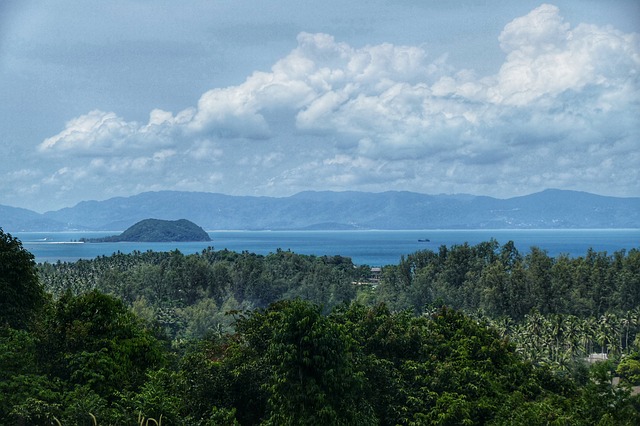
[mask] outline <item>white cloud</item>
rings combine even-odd
[[[159,110],[153,110],[150,115],[149,124],[142,126],[135,122],[128,122],[114,113],[95,110],[71,120],[66,123],[65,129],[56,135],[46,139],[39,145],[39,151],[43,153],[52,153],[88,156],[119,156],[141,150],[152,150],[162,146],[171,145],[176,131],[176,125],[180,125],[181,116],[173,117],[171,113]]]
[[[580,91],[589,86],[600,86],[601,94],[604,98],[617,94],[622,87],[626,88],[630,79],[637,81],[640,62],[638,34],[624,34],[610,27],[601,28],[593,25],[581,24],[572,29],[568,23],[564,23],[557,7],[549,5],[542,5],[524,17],[516,19],[506,26],[500,37],[501,46],[508,56],[497,77],[497,84],[490,89],[492,95],[490,99],[495,102],[513,105],[526,105],[547,95],[554,96],[569,90]]]
[[[567,41],[570,27],[569,23],[565,23],[563,17],[559,15],[559,10],[556,6],[548,4],[543,4],[525,16],[514,19],[513,21],[506,25],[499,37],[500,46],[506,52],[512,54],[520,52],[524,55],[532,57],[551,51],[556,50],[558,46],[562,46]]]
[[[119,146],[124,140],[128,136],[135,132],[135,124],[126,122],[114,113],[109,113],[97,110],[95,110],[67,122],[65,129],[55,136],[45,139],[39,148],[44,151],[48,150],[80,152],[103,151],[113,148],[119,148]]]
[[[203,94],[195,106],[174,114],[157,109],[152,111],[146,124],[127,121],[111,112],[93,111],[68,122],[64,130],[40,144],[41,154],[57,153],[69,163],[46,183],[96,176],[132,182],[131,173],[149,185],[207,190],[213,185],[226,185],[246,193],[257,188],[286,192],[311,187],[337,189],[409,189],[413,190],[491,193],[497,185],[515,193],[550,187],[578,187],[584,182],[597,189],[599,180],[627,185],[638,180],[638,115],[640,52],[638,34],[625,34],[613,28],[565,22],[557,7],[545,4],[507,24],[497,40],[507,57],[496,75],[479,76],[471,70],[453,70],[443,58],[431,58],[425,48],[387,44],[352,47],[326,34],[299,34],[297,47],[273,65],[270,72],[255,72],[240,85],[213,89]],[[90,164],[77,164],[77,156],[92,157]]]

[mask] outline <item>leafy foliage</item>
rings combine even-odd
[[[208,249],[199,254],[184,255],[178,251],[162,253],[152,252],[125,254],[120,253],[72,263],[44,264],[39,266],[40,278],[48,291],[58,298],[69,291],[73,294],[81,294],[95,289],[115,296],[128,305],[147,312],[148,316],[156,319],[167,334],[172,338],[203,337],[208,331],[219,326],[219,331],[230,331],[231,321],[223,312],[235,309],[263,308],[278,300],[298,297],[323,305],[326,313],[334,306],[352,300],[356,295],[356,289],[352,282],[361,278],[363,270],[355,267],[349,258],[337,256],[307,256],[281,250],[266,256]]]
[[[23,328],[27,326],[45,302],[45,295],[39,281],[34,256],[22,247],[22,243],[17,239],[6,233],[0,227],[0,326],[5,325],[16,328]]]
[[[329,424],[367,425],[373,423],[372,409],[360,397],[363,387],[363,377],[355,372],[348,339],[342,328],[323,315],[319,307],[297,300],[274,303],[266,311],[256,311],[238,321],[237,329],[251,352],[258,356],[262,365],[271,373],[263,387],[267,395],[267,412],[266,424],[310,425]]]
[[[281,250],[266,256],[209,249],[188,257],[179,252],[121,254],[76,262],[38,265],[37,276],[33,259],[13,237],[4,235],[5,277],[20,277],[10,289],[31,289],[38,297],[8,300],[25,317],[0,324],[0,424],[95,424],[121,425],[160,422],[179,425],[320,424],[414,425],[603,424],[630,425],[640,423],[639,396],[631,396],[629,385],[638,381],[640,252],[592,253],[580,258],[551,257],[537,248],[522,256],[511,242],[500,247],[495,241],[413,253],[397,264],[384,267],[379,281],[368,280],[369,268],[354,266],[349,258],[305,256]],[[593,351],[604,352],[610,360],[590,367],[583,359]],[[51,296],[43,293],[38,276]],[[622,384],[613,385],[616,373]]]
[[[200,227],[189,220],[183,219],[173,221],[154,219],[145,219],[134,224],[119,235],[108,237],[93,239],[83,239],[80,241],[89,242],[118,242],[122,241],[141,242],[167,242],[180,241],[184,242],[195,241],[211,241],[209,235]]]

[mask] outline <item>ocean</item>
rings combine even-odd
[[[102,232],[21,232],[11,234],[20,239],[24,247],[32,253],[37,263],[73,262],[80,259],[89,259],[118,252],[127,253],[134,251],[165,251],[178,250],[185,254],[197,253],[210,246],[217,250],[227,249],[239,252],[245,251],[265,255],[281,249],[309,255],[339,255],[352,258],[353,262],[358,265],[381,266],[399,263],[401,257],[422,250],[437,251],[440,246],[468,243],[474,245],[492,238],[502,245],[511,239],[522,254],[527,254],[532,246],[545,250],[551,256],[566,254],[572,257],[584,256],[589,248],[610,254],[621,249],[640,249],[640,229],[572,229],[510,230],[388,230],[340,231],[209,231],[212,242],[164,243],[79,243],[80,238],[95,238],[118,234],[122,231]]]

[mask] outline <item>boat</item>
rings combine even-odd
[[[418,239],[418,242],[430,242],[430,239]]]

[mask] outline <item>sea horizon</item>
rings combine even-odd
[[[408,230],[207,230],[213,241],[207,242],[158,242],[78,243],[79,238],[108,236],[121,231],[15,232],[11,234],[22,241],[23,247],[32,253],[37,263],[73,262],[82,259],[90,259],[100,256],[108,256],[115,253],[130,253],[134,251],[171,251],[176,249],[185,254],[196,253],[211,247],[215,250],[227,250],[265,255],[281,250],[290,251],[300,254],[322,256],[342,256],[351,258],[354,263],[359,265],[382,266],[398,263],[402,257],[423,250],[437,251],[441,245],[449,246],[464,244],[474,245],[494,238],[501,246],[512,240],[521,254],[526,255],[534,246],[547,252],[549,256],[567,255],[571,257],[585,256],[589,249],[610,255],[617,251],[640,248],[640,228],[610,229],[600,229],[432,229]]]

